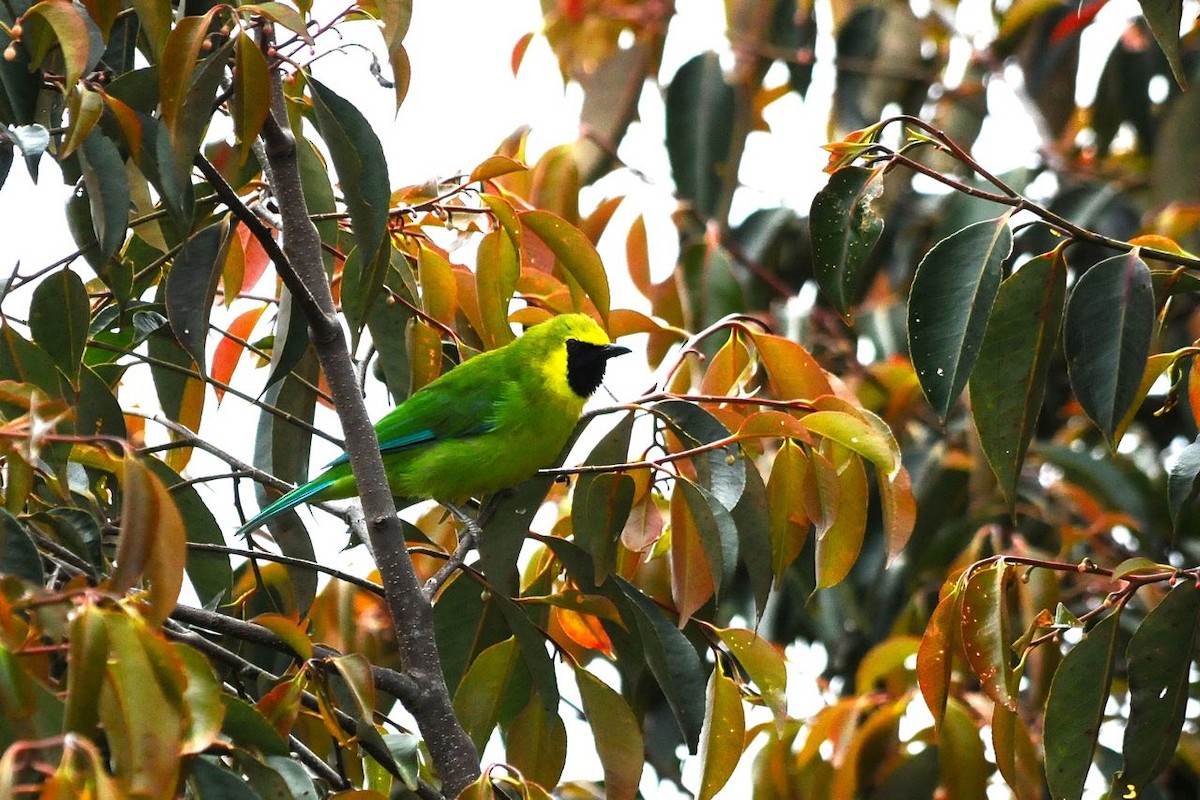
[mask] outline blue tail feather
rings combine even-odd
[[[302,485],[288,492],[259,511],[256,515],[237,530],[236,535],[243,536],[257,528],[270,518],[291,509],[312,498],[334,482],[333,478],[327,478],[313,481]]]

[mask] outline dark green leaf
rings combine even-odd
[[[713,449],[693,458],[700,484],[719,500],[726,509],[732,509],[737,505],[745,486],[745,463],[736,445],[728,445],[721,448]],[[731,433],[718,419],[697,404],[683,401],[671,400],[655,404],[654,409],[657,415],[661,415],[679,437],[684,447],[689,449],[728,437]]]
[[[44,583],[44,575],[40,556],[34,543],[20,521],[6,510],[0,509],[0,574],[12,575],[39,586]]]
[[[1066,655],[1054,675],[1046,705],[1044,742],[1047,783],[1053,797],[1065,800],[1080,800],[1085,780],[1091,766],[1110,689],[1119,632],[1119,612],[1105,617]]]
[[[730,254],[723,246],[707,243],[699,243],[685,249],[682,260],[682,273],[690,314],[690,324],[696,330],[713,323],[727,315],[744,312],[746,308],[745,294]]]
[[[436,598],[433,615],[435,637],[448,690],[454,695],[469,665],[483,649],[508,637],[510,632],[498,608],[494,597],[488,594],[474,581],[461,574],[447,584]]]
[[[79,150],[80,164],[89,203],[94,234],[99,245],[101,262],[107,262],[125,242],[130,206],[130,190],[124,162],[115,143],[99,130],[93,130]]]
[[[750,465],[746,471],[744,490],[737,504],[731,512],[736,528],[740,558],[745,566],[755,602],[756,619],[762,618],[774,579],[772,569],[771,555],[772,551],[769,528],[769,514],[766,488],[757,467]]]
[[[288,751],[287,743],[261,713],[254,707],[241,699],[223,692],[221,698],[226,710],[221,732],[236,744],[254,749],[266,755],[287,755]]]
[[[1182,20],[1183,0],[1139,0],[1145,18],[1157,43],[1166,57],[1179,88],[1187,89],[1188,80],[1180,53],[1180,29]]]
[[[666,141],[673,175],[680,199],[688,201],[702,217],[711,217],[719,213],[721,205],[729,203],[724,190],[725,184],[735,185],[734,176],[727,175],[732,148],[732,121],[735,117],[735,90],[726,82],[717,53],[707,52],[696,56],[680,67],[666,91]]]
[[[42,348],[18,334],[11,325],[0,322],[0,380],[7,380],[30,383],[38,387],[51,399],[64,398],[68,396],[68,388],[62,375],[46,352]]]
[[[225,765],[220,759],[210,756],[203,756],[191,762],[187,783],[190,795],[199,800],[262,800],[261,795],[257,792],[238,774]]]
[[[528,534],[532,518],[545,499],[553,483],[553,477],[548,475],[537,475],[507,492],[494,498],[490,507],[494,512],[479,543],[480,565],[491,585],[500,591],[515,595],[518,589],[518,556]]]
[[[1148,614],[1131,638],[1126,652],[1130,695],[1128,721],[1125,728],[1123,747],[1124,764],[1118,786],[1122,783],[1135,791],[1120,791],[1122,796],[1135,796],[1170,764],[1178,743],[1189,698],[1189,675],[1197,627],[1200,622],[1200,591],[1191,578],[1185,578]]]
[[[908,304],[908,328],[910,355],[923,391],[940,418],[946,420],[952,406],[964,388],[973,368],[1002,278],[1002,264],[1012,250],[1012,235],[1006,216],[968,226],[936,244],[923,258],[914,277]]]
[[[1077,281],[1067,305],[1064,333],[1064,347],[1071,385],[1084,410],[1106,436],[1112,449],[1118,444],[1113,439],[1118,426],[1136,398],[1148,357],[1155,323],[1154,303],[1149,269],[1135,251],[1098,262]]]
[[[384,284],[390,256],[390,247],[383,247],[378,250],[376,258],[370,263],[364,263],[362,259],[362,251],[356,246],[347,256],[342,275],[341,291],[342,309],[351,333],[351,348],[356,350],[361,333],[376,305]]]
[[[93,435],[97,434],[125,438],[127,433],[122,409],[109,385],[92,368],[84,366],[79,372],[79,392],[74,421],[75,432],[81,435]]]
[[[70,269],[64,268],[42,280],[35,289],[30,308],[29,326],[34,339],[65,373],[73,378],[78,376],[81,358],[86,344],[90,319],[90,305],[83,281]]]
[[[541,698],[547,713],[555,713],[559,703],[558,685],[553,662],[547,650],[547,636],[531,622],[524,609],[508,598],[500,598],[498,606],[518,644],[521,657],[534,686]]]
[[[205,227],[189,239],[176,257],[167,278],[164,297],[168,319],[175,337],[194,361],[198,369],[203,372],[207,363],[205,351],[211,309],[221,272],[224,246],[229,235],[226,221]]]
[[[1065,306],[1066,264],[1059,250],[1026,263],[1001,285],[979,352],[978,360],[970,382],[972,411],[983,449],[1011,509],[1015,503],[1017,480],[1041,410],[1051,358],[1055,350]]]
[[[261,412],[256,436],[254,465],[289,482],[299,484],[308,478],[311,433],[275,415]],[[311,387],[318,383],[319,366],[314,352],[310,349],[290,373],[296,380],[288,379],[274,385],[265,394],[264,401],[311,425],[315,414],[316,394]],[[284,555],[309,561],[316,560],[312,540],[296,512],[291,511],[273,518],[267,524]],[[311,569],[287,566],[297,604],[301,614],[305,613],[315,596],[317,587],[317,574]],[[261,508],[270,500],[261,491],[261,485],[256,484]]]
[[[515,636],[488,647],[472,662],[455,692],[454,699],[455,714],[463,728],[481,753],[501,717],[506,699],[513,694],[521,694],[521,688],[527,689],[528,677],[521,666],[519,649]]]
[[[1200,472],[1200,438],[1190,444],[1181,451],[1170,470],[1168,478],[1168,501],[1170,516],[1174,530],[1178,535],[1181,513],[1185,506],[1195,498],[1200,489],[1195,482]]]
[[[312,94],[316,125],[329,150],[346,202],[363,262],[374,264],[386,234],[391,193],[385,156],[381,145],[372,127],[356,106],[311,77],[307,81]]]
[[[693,482],[680,477],[674,490],[682,492],[689,512],[698,532],[710,570],[714,588],[718,596],[723,588],[731,582],[736,566],[739,546],[736,524],[731,514],[714,495]]]
[[[815,277],[824,295],[848,322],[852,320],[852,308],[861,301],[871,275],[866,262],[883,231],[885,221],[877,213],[873,204],[883,191],[882,169],[848,166],[834,172],[826,186],[814,197],[810,212],[810,221]]]
[[[292,295],[285,290],[278,307],[270,372],[263,391],[274,386],[294,370],[309,350],[310,339],[307,324]]]
[[[575,491],[572,518],[572,530],[575,541],[592,555],[596,570],[594,579],[597,586],[612,572],[616,554],[616,543],[632,510],[635,488],[634,480],[628,474],[614,473],[600,473],[581,476]]]
[[[696,754],[704,715],[706,681],[700,659],[690,642],[666,616],[656,603],[634,586],[618,576],[614,576],[617,585],[630,602],[648,666],[664,694],[691,753]]]

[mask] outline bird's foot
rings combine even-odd
[[[479,523],[466,509],[451,503],[442,503],[446,509],[463,523],[464,530],[460,534],[455,550],[433,576],[428,579],[422,590],[427,600],[431,600],[453,573],[463,566],[468,555],[477,545],[482,532]]]

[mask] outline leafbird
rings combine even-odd
[[[374,425],[391,491],[395,496],[414,500],[430,498],[453,505],[515,486],[555,460],[573,432],[586,401],[602,383],[608,359],[631,351],[611,343],[603,329],[586,314],[563,314],[534,326],[513,342],[467,360],[414,393]],[[273,517],[306,502],[345,499],[358,493],[346,454],[341,455],[322,474],[271,502],[237,531],[241,536]]]

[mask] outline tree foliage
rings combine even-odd
[[[545,1],[543,37],[583,96],[580,140],[532,154],[523,128],[467,173],[434,185],[394,187],[378,134],[311,58],[353,25],[381,34],[368,69],[398,106],[407,93],[410,2],[367,1],[325,18],[305,3],[171,5],[164,0],[9,0],[0,9],[7,44],[0,70],[0,186],[20,154],[31,173],[52,158],[75,189],[64,211],[79,250],[69,259],[9,279],[0,329],[0,795],[7,797],[463,797],[636,796],[648,773],[680,783],[682,750],[699,759],[697,795],[716,796],[741,766],[757,798],[981,797],[1003,785],[1017,798],[1081,798],[1087,785],[1126,797],[1194,796],[1200,779],[1191,675],[1198,609],[1196,313],[1199,186],[1194,169],[1195,35],[1179,37],[1182,3],[1148,4],[1105,55],[1092,106],[1075,108],[1081,37],[1104,5],[999,4],[988,43],[903,3],[728,0],[729,59],[696,53],[656,93],[673,3]],[[480,508],[480,540],[433,508],[397,520],[366,418],[363,394],[402,399],[463,359],[512,340],[515,328],[573,309],[593,314],[615,337],[641,335],[656,383],[642,395],[586,414],[575,456]],[[290,512],[249,542],[229,542],[212,509],[251,480],[262,503],[308,474],[313,436],[347,446],[363,506],[328,509],[372,549],[379,569],[365,579],[323,563],[301,516]],[[835,48],[829,117],[828,178],[807,211],[746,200],[740,169],[779,101],[817,106],[823,41]],[[669,279],[653,279],[647,216],[614,222],[635,196],[580,200],[621,162],[640,101],[662,104],[679,258]],[[1042,143],[1029,168],[994,175],[976,138],[998,122],[984,95],[1017,71]],[[789,704],[787,646],[817,644],[827,655],[815,714]],[[233,398],[253,404],[254,448],[248,462],[215,444],[211,409]],[[589,736],[603,771],[596,783],[563,782],[568,737]],[[608,278],[623,270],[641,298],[613,298]],[[600,258],[601,240],[624,242],[624,264]],[[346,442],[326,431],[320,407],[336,409]],[[501,742],[504,764],[479,763],[489,741]],[[154,386],[157,409],[135,398],[137,382]],[[228,469],[197,467],[199,449]],[[513,45],[518,70],[533,34]]]

